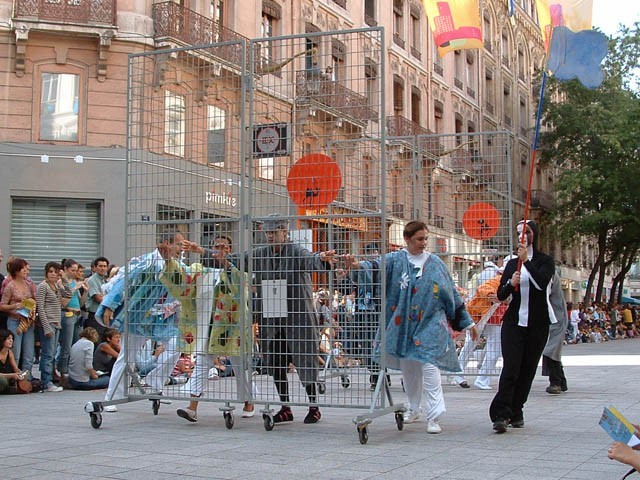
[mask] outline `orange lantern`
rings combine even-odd
[[[342,175],[338,164],[329,156],[322,154],[315,153],[305,155],[294,164],[289,173],[287,180],[287,190],[292,201],[298,206],[318,208],[327,206],[337,198],[342,182]]]
[[[498,231],[500,224],[500,216],[498,211],[492,204],[481,202],[472,205],[465,211],[462,222],[464,230],[469,237],[479,240],[486,240],[495,236]]]

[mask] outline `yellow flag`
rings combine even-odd
[[[536,0],[536,5],[541,31],[544,39],[545,49],[548,52],[551,39],[551,35],[554,27],[560,26],[564,26],[575,32],[592,29],[592,16],[593,0]]]
[[[423,0],[423,2],[438,49],[439,57],[443,56],[447,53],[454,50],[482,48],[483,46],[481,27],[481,19],[479,9],[478,0]]]

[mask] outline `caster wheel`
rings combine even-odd
[[[224,412],[223,414],[226,428],[230,430],[231,429],[233,428],[234,424],[234,418],[231,412]]]
[[[318,383],[318,393],[321,394],[325,394],[326,390],[326,385],[323,383]]]
[[[362,426],[357,428],[360,443],[364,445],[368,442],[368,430],[366,426]]]
[[[102,423],[102,415],[99,413],[92,413],[90,414],[90,418],[91,426],[95,429],[99,429]]]
[[[160,406],[160,401],[158,400],[153,400],[152,403],[152,410],[154,415],[158,415]]]
[[[273,430],[274,426],[274,421],[272,416],[264,414],[263,417],[264,427],[266,431],[269,431]]]
[[[401,431],[403,430],[404,424],[404,420],[403,413],[401,412],[395,412],[395,419],[397,427],[398,430]]]
[[[350,387],[350,380],[348,376],[343,376],[341,379],[341,383],[343,388],[345,388],[345,389]]]

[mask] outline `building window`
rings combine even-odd
[[[495,84],[493,78],[493,72],[488,69],[485,72],[485,87],[484,91],[485,97],[485,106],[487,109],[488,113],[493,114],[495,113]]]
[[[334,38],[332,40],[332,60],[331,68],[329,71],[331,80],[335,82],[339,82],[345,79],[345,67],[346,49],[346,45],[342,42]]]
[[[421,98],[420,91],[417,87],[412,87],[411,92],[411,119],[415,124],[420,125],[421,123],[421,117],[420,113],[421,107]]]
[[[421,32],[420,19],[419,14],[417,14],[412,7],[410,19],[411,17],[411,54],[418,59],[422,58],[421,57]]]
[[[393,29],[393,39],[396,44],[403,48],[404,48],[404,18],[403,14],[404,4],[403,0],[394,0],[393,5],[393,14],[394,18]]]
[[[260,27],[261,37],[266,39],[279,35],[279,21],[281,17],[281,7],[274,0],[263,0],[262,7],[262,19]],[[273,42],[267,41],[261,44],[261,57],[264,65],[267,65],[274,61],[275,55]]]
[[[488,52],[492,52],[492,31],[490,18],[486,14],[483,18],[483,24],[484,30],[483,34],[484,38],[484,47]]]
[[[454,50],[454,84],[456,88],[461,89],[463,88],[463,84],[462,80],[464,75],[463,56],[460,50]]]
[[[258,158],[258,171],[257,173],[259,178],[266,180],[274,180],[275,176],[275,170],[274,157],[266,157],[262,158]]]
[[[462,117],[458,114],[455,114],[454,122],[455,126],[455,131],[456,135],[455,140],[456,146],[460,146],[463,142],[463,138],[462,133],[464,133],[463,126],[463,121]]]
[[[501,51],[502,63],[506,66],[510,65],[509,64],[509,44],[508,37],[506,31],[503,31],[501,37]]]
[[[432,40],[433,56],[434,61],[433,59],[434,64],[433,68],[434,72],[441,76],[443,75],[444,71],[444,65],[443,60],[440,56],[438,51],[438,47],[436,42]]]
[[[365,58],[365,63],[366,92],[367,102],[370,107],[376,111],[378,111],[379,97],[379,93],[377,85],[377,68],[375,62],[369,58]]]
[[[519,110],[520,132],[522,136],[526,136],[528,133],[529,124],[528,119],[526,101],[524,97],[520,97],[519,104]]]
[[[401,114],[404,107],[404,84],[402,79],[398,76],[394,76],[393,87],[393,107],[396,114]]]
[[[444,111],[443,104],[440,102],[436,101],[434,105],[434,117],[435,133],[443,133],[444,131],[443,119],[444,115]]]
[[[475,55],[472,51],[466,51],[465,76],[466,83],[467,87],[467,92],[470,96],[475,97],[476,84]]]
[[[519,48],[517,53],[518,61],[518,75],[519,79],[524,81],[525,79],[525,59],[524,54],[522,48]]]
[[[224,0],[211,0],[210,9],[210,15],[213,20],[217,22],[221,25],[223,24],[224,10]]]
[[[207,131],[208,153],[207,157],[209,164],[220,164],[224,165],[225,159],[225,151],[226,113],[225,111],[213,105],[208,105],[208,127]]]
[[[165,131],[164,150],[167,154],[183,157],[185,150],[186,109],[185,104],[185,100],[183,96],[174,94],[165,90]]]
[[[504,118],[504,122],[507,127],[512,127],[512,98],[510,94],[511,86],[508,82],[505,82],[503,88],[503,104]]]
[[[79,112],[79,80],[80,76],[76,74],[42,72],[41,79],[40,124],[39,140],[44,140],[78,142]]]
[[[365,23],[370,26],[377,26],[376,7],[375,0],[364,0],[364,9]]]

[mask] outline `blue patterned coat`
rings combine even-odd
[[[457,332],[474,324],[468,313],[445,264],[435,255],[429,255],[424,265],[421,277],[416,277],[418,270],[409,260],[405,249],[385,255],[386,275],[385,335],[384,361],[390,368],[399,368],[398,359],[409,359],[424,363],[431,363],[446,371],[459,372],[460,368],[455,347],[448,325]],[[381,332],[378,332],[378,354],[380,343]]]

